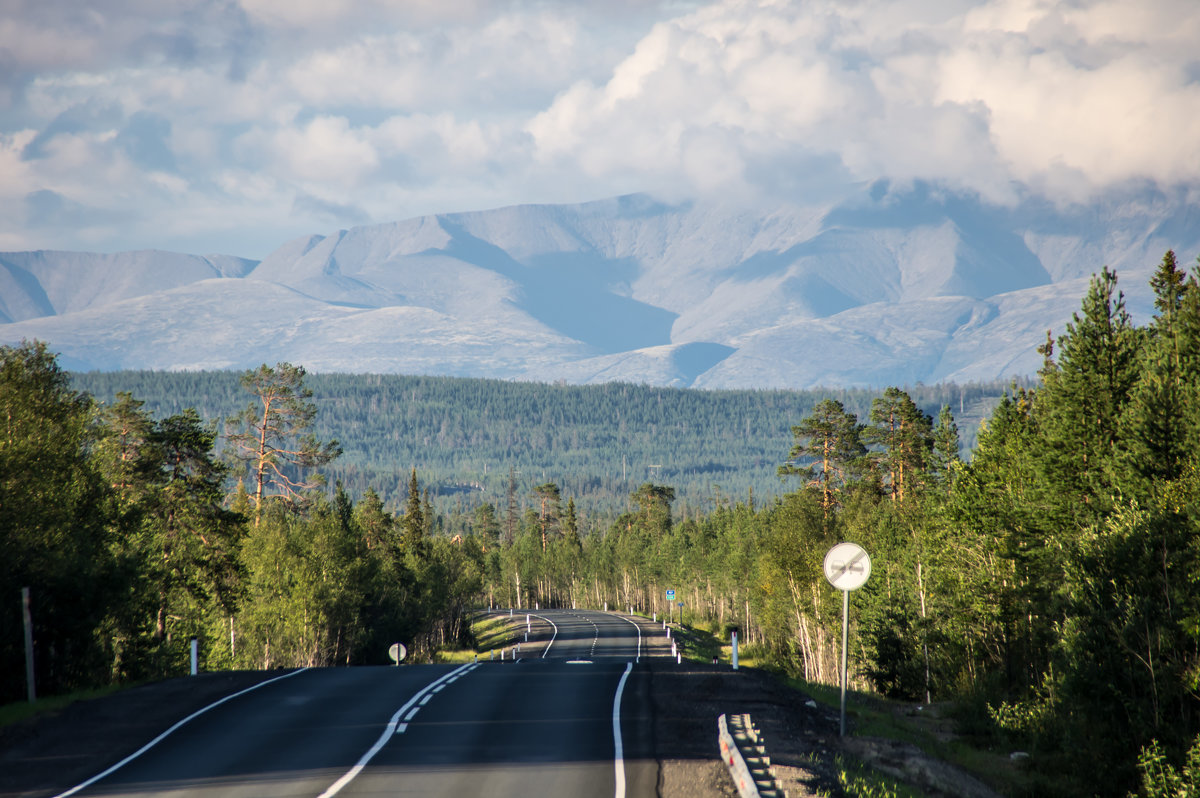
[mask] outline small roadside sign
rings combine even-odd
[[[393,662],[397,664],[405,658],[407,653],[406,647],[400,643],[393,643],[389,649],[388,653]]]
[[[666,592],[666,599],[669,601],[674,601],[676,593],[674,589],[667,589]]]
[[[863,586],[870,576],[871,564],[868,554],[862,547],[850,542],[841,542],[829,549],[824,559],[823,566],[824,575],[831,585],[843,593],[842,643],[841,654],[840,736],[845,737],[846,720],[847,657],[849,622],[849,593]]]
[[[861,547],[852,543],[844,542],[836,545],[829,550],[824,560],[824,571],[827,579],[833,587],[845,591],[853,591],[862,586],[870,576],[871,568],[870,558]]]

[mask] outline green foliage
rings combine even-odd
[[[388,375],[305,374],[304,381],[320,411],[310,430],[320,440],[338,439],[344,454],[321,469],[332,485],[339,480],[353,497],[371,487],[393,512],[403,508],[411,468],[418,468],[442,513],[460,502],[468,513],[480,503],[493,503],[506,533],[509,468],[513,471],[517,504],[527,504],[536,486],[553,478],[564,496],[574,498],[585,526],[606,523],[626,509],[629,494],[645,481],[672,486],[679,506],[689,513],[711,512],[717,485],[722,496],[746,496],[751,489],[765,501],[789,488],[776,477],[781,438],[823,398],[830,397],[864,419],[877,392],[864,389],[824,391],[685,390],[625,384],[570,386],[447,377]],[[73,385],[108,403],[122,390],[137,396],[153,415],[171,415],[191,406],[205,419],[232,419],[244,411],[247,403],[238,372],[136,372],[72,374]],[[908,390],[915,403],[929,414],[950,403],[963,430],[964,446],[972,445],[975,428],[1003,393],[1006,382],[916,387]]]
[[[301,506],[310,499],[311,490],[324,482],[321,474],[309,475],[309,470],[325,465],[341,454],[341,448],[336,440],[321,443],[309,431],[317,414],[316,405],[311,401],[312,391],[304,385],[305,369],[281,362],[274,367],[264,365],[242,376],[240,385],[257,399],[229,422],[226,433],[233,459],[244,464],[254,489],[252,495],[255,526],[259,523],[266,502],[269,497],[293,507]]]
[[[840,597],[824,580],[820,560],[835,541],[858,541],[872,556],[872,577],[852,598],[850,686],[923,702],[961,700],[974,731],[1037,753],[1030,784],[1054,784],[1054,794],[1125,794],[1143,780],[1143,795],[1174,794],[1195,778],[1195,753],[1177,771],[1178,743],[1200,734],[1200,285],[1167,254],[1153,281],[1159,316],[1142,328],[1132,324],[1110,271],[1097,275],[1065,334],[1046,338],[1041,386],[1013,385],[993,402],[966,461],[957,451],[967,392],[924,387],[816,395],[784,392],[689,392],[616,385],[576,388],[434,378],[314,376],[311,396],[293,367],[264,368],[246,382],[259,400],[227,441],[249,446],[246,473],[227,473],[212,453],[222,442],[202,419],[229,415],[238,381],[229,375],[76,375],[112,403],[99,409],[75,388],[40,344],[0,349],[0,583],[9,594],[31,583],[39,616],[56,624],[39,637],[40,667],[54,689],[172,671],[188,635],[200,636],[211,667],[383,662],[388,644],[403,640],[418,661],[469,643],[473,606],[606,606],[683,619],[706,656],[731,632],[772,667],[826,686],[839,681]],[[296,488],[320,460],[339,482],[300,505],[260,501],[258,474],[278,474]],[[0,610],[0,652],[6,672],[20,672],[19,618],[11,601]],[[343,462],[314,440],[334,434],[349,442]],[[295,401],[299,424],[271,423],[271,412]],[[790,492],[762,489],[779,474],[801,476]],[[198,412],[168,405],[170,393],[196,399]],[[288,452],[319,455],[283,464]]]
[[[850,798],[920,798],[922,793],[893,779],[888,778],[856,762],[838,756],[836,764],[838,781],[844,795]]]
[[[95,434],[90,398],[77,392],[43,343],[25,343],[18,347],[0,346],[0,671],[8,676],[0,681],[0,702],[25,697],[23,629],[20,600],[22,587],[29,587],[36,630],[34,638],[37,693],[48,694],[90,686],[94,673],[104,671],[109,656],[97,634],[113,604],[119,602],[122,591],[118,563],[108,550],[112,535],[105,485],[89,453]]]
[[[1140,790],[1130,794],[1143,798],[1197,798],[1200,794],[1200,737],[1197,737],[1187,752],[1182,767],[1178,768],[1172,765],[1156,739],[1152,742],[1139,754],[1138,767],[1141,779]]]

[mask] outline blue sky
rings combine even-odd
[[[290,237],[421,215],[533,202],[576,202],[643,190],[669,200],[719,198],[757,207],[824,199],[861,180],[930,181],[1004,205],[1030,193],[1068,204],[1150,185],[1200,195],[1200,4],[1194,0],[806,0],[802,2],[645,0],[510,2],[453,0],[0,0],[0,251],[48,248],[103,251],[152,248],[261,257]]]

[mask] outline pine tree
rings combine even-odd
[[[309,432],[317,412],[316,405],[311,402],[312,392],[304,386],[305,369],[286,363],[280,363],[273,367],[263,365],[242,375],[241,386],[258,399],[258,404],[252,403],[228,425],[227,438],[233,448],[233,457],[249,466],[254,488],[252,497],[256,527],[259,522],[269,489],[275,491],[274,497],[290,506],[296,507],[308,502],[308,491],[324,482],[319,473],[306,478],[304,471],[327,464],[342,454],[337,440],[321,443]]]
[[[856,471],[867,450],[861,440],[863,427],[859,424],[855,415],[847,412],[839,401],[825,398],[815,406],[811,415],[792,428],[794,442],[786,462],[778,468],[780,475],[796,475],[808,480],[808,485],[820,486],[824,519],[828,522],[839,501],[837,497],[850,475]]]
[[[550,482],[538,486],[534,489],[540,504],[540,511],[539,518],[541,535],[542,551],[546,551],[548,536],[557,532],[561,508],[561,493],[557,484]]]
[[[872,402],[870,418],[874,426],[865,428],[863,436],[865,442],[883,446],[881,460],[888,475],[888,484],[892,500],[900,505],[904,504],[906,494],[919,484],[928,465],[933,447],[932,423],[928,416],[915,405],[907,393],[897,387],[888,387],[882,396]]]

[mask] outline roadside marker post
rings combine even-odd
[[[196,637],[192,637],[190,641],[190,675],[195,676],[198,674],[198,640]]]
[[[32,630],[31,597],[29,587],[21,587],[21,595],[25,656],[25,669],[26,675],[27,697],[29,703],[35,703],[36,697],[33,639]]]
[[[848,622],[849,593],[861,587],[870,576],[871,566],[869,555],[857,544],[842,542],[832,547],[824,557],[823,569],[827,579],[833,587],[843,592],[843,609],[841,669],[840,724],[840,736],[845,737],[845,729],[847,678]]]

